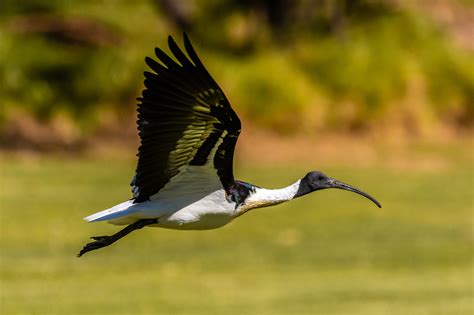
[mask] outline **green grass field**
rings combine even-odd
[[[450,164],[440,169],[405,171],[376,165],[371,168],[335,166],[324,169],[328,174],[366,190],[383,204],[380,210],[363,197],[338,190],[321,191],[284,205],[250,212],[224,228],[211,231],[181,231],[146,229],[135,233],[112,246],[79,258],[75,256],[89,236],[113,233],[118,228],[104,223],[87,224],[82,217],[120,202],[129,196],[128,184],[134,164],[133,160],[110,160],[94,158],[28,157],[6,155],[0,159],[1,179],[0,199],[1,215],[1,314],[305,314],[430,314],[473,314],[473,160],[457,158],[457,152],[451,152]],[[308,170],[301,166],[252,168],[240,166],[236,172],[239,177],[263,186],[275,187],[288,184]]]

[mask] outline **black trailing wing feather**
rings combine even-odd
[[[138,163],[135,175],[131,183],[135,203],[147,200],[165,186],[168,181],[188,165],[203,165],[211,161],[224,188],[228,191],[234,184],[232,169],[234,149],[241,127],[239,118],[233,110],[221,89],[210,75],[198,57],[185,33],[184,35],[184,46],[189,59],[170,36],[168,40],[169,47],[177,62],[157,47],[155,53],[161,63],[148,57],[144,60],[154,73],[145,71],[145,87],[138,105],[138,127],[141,144],[138,151]]]

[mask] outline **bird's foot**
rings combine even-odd
[[[90,238],[94,240],[95,241],[87,243],[79,253],[76,257],[80,257],[87,252],[105,247],[115,242],[115,240],[113,236],[95,236]]]
[[[94,241],[86,244],[77,256],[80,257],[87,252],[105,247],[117,241],[130,233],[135,230],[140,229],[148,225],[158,224],[158,220],[155,218],[151,219],[142,219],[135,222],[127,226],[121,230],[114,234],[110,236],[97,236],[91,237]]]

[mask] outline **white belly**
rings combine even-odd
[[[215,211],[207,212],[203,212],[198,215],[195,213],[191,213],[187,211],[179,211],[168,217],[159,219],[159,223],[153,226],[164,228],[187,230],[197,230],[214,229],[223,226],[233,220],[233,216],[227,213],[213,212]]]
[[[234,218],[235,212],[235,204],[227,202],[224,190],[220,189],[204,197],[177,210],[170,212],[166,215],[160,217],[157,226],[165,228],[180,229],[211,229],[220,227],[230,222]],[[161,206],[167,206],[163,204]]]

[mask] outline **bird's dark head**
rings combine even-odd
[[[306,193],[312,192],[318,190],[325,189],[330,187],[331,178],[322,172],[318,171],[312,171],[308,173],[301,179],[300,186],[301,189],[306,190]]]
[[[336,188],[345,190],[353,192],[361,195],[369,199],[373,202],[380,208],[381,206],[379,202],[368,194],[354,187],[339,181],[333,178],[329,177],[323,173],[319,171],[312,171],[308,173],[301,179],[300,184],[298,191],[294,197],[297,197],[319,190],[330,188]]]

